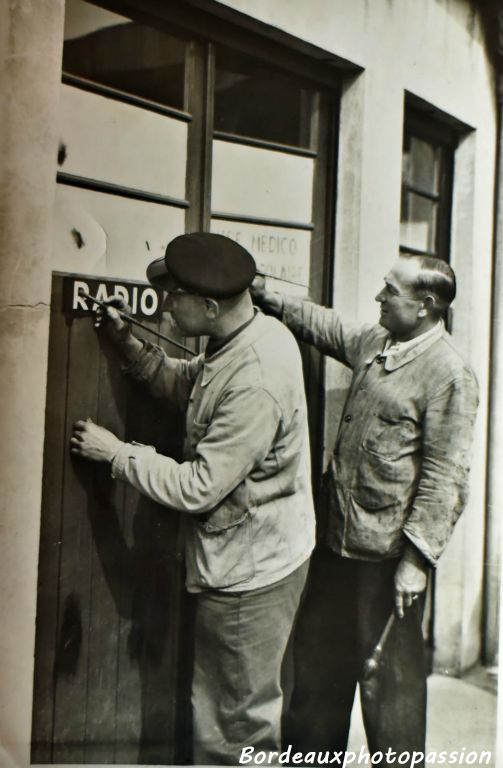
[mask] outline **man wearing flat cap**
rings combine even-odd
[[[97,319],[98,327],[104,320],[124,359],[124,371],[146,384],[153,396],[172,399],[187,413],[183,463],[158,454],[153,447],[122,442],[107,430],[89,421],[77,422],[70,444],[73,455],[110,463],[113,476],[128,483],[167,508],[185,512],[187,589],[196,595],[195,658],[192,690],[195,764],[238,764],[243,746],[269,751],[280,751],[280,724],[282,705],[281,664],[301,596],[314,539],[314,516],[310,482],[310,465],[306,408],[300,354],[292,334],[278,321],[254,310],[248,289],[256,274],[252,255],[231,239],[211,233],[195,233],[178,237],[167,246],[165,257],[150,264],[146,273],[151,282],[166,291],[166,308],[184,336],[209,336],[206,352],[189,361],[169,358],[161,348],[135,337],[116,309],[126,309],[117,299]]]

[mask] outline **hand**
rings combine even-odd
[[[107,461],[111,462],[118,451],[123,444],[113,433],[87,419],[86,421],[80,420],[75,423],[74,427],[73,434],[70,440],[70,452],[74,455],[94,461]]]
[[[404,618],[404,608],[410,608],[421,593],[426,589],[427,583],[429,566],[426,560],[421,554],[413,545],[409,545],[406,549],[399,563],[394,576],[395,590],[395,605],[397,614],[399,618]]]
[[[273,292],[267,291],[266,287],[265,276],[261,274],[257,274],[249,289],[252,298],[253,304],[263,309],[265,313],[281,318],[283,307],[283,300],[280,294]]]
[[[132,336],[131,329],[131,325],[121,317],[120,312],[130,314],[132,310],[122,298],[118,296],[114,296],[104,301],[107,307],[98,306],[95,317],[94,326],[97,329],[105,326],[110,337],[116,342],[123,342]]]
[[[249,289],[254,304],[258,306],[262,306],[265,301],[267,294],[265,276],[259,273],[257,273]]]

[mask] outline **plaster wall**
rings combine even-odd
[[[5,767],[27,765],[29,761],[38,550],[50,284],[50,239],[54,186],[54,161],[57,149],[56,134],[64,0],[26,0],[22,3],[0,3],[1,148],[0,171],[0,343],[2,358],[1,410],[2,436],[0,463],[0,626],[0,766]]]

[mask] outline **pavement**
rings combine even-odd
[[[436,753],[435,758],[429,762],[433,765],[447,764],[454,765],[485,764],[493,768],[503,768],[503,754],[496,763],[496,731],[497,701],[495,681],[491,682],[485,674],[470,674],[464,679],[460,679],[434,674],[428,678],[427,753]],[[348,750],[359,754],[362,746],[366,747],[366,743],[358,695],[355,701]],[[485,756],[481,759],[481,752],[491,752],[491,757]],[[443,761],[438,753],[448,752]],[[469,753],[478,752],[477,761]]]

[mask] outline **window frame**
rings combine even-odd
[[[402,168],[404,148],[408,138],[416,138],[427,143],[440,150],[440,160],[438,192],[432,193],[401,180],[401,198],[400,223],[402,223],[402,215],[405,195],[414,194],[423,199],[431,200],[436,203],[435,245],[434,250],[424,250],[406,246],[400,242],[399,247],[400,254],[407,255],[424,255],[436,257],[448,262],[450,258],[450,249],[454,172],[455,149],[458,143],[458,134],[453,128],[406,104],[402,148]]]

